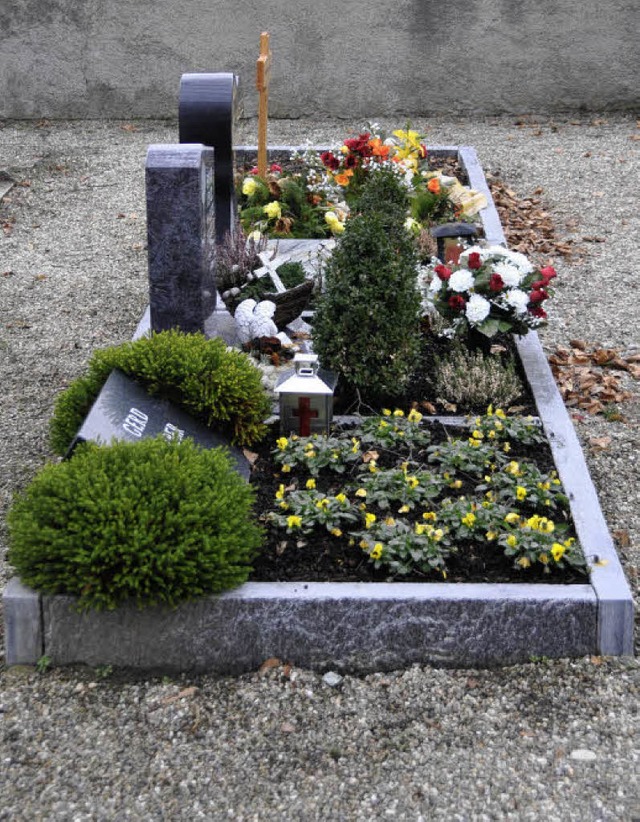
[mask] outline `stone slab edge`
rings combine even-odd
[[[550,444],[559,476],[569,497],[572,516],[578,537],[590,567],[590,580],[598,600],[598,652],[605,655],[633,655],[633,599],[599,503],[577,435],[558,390],[537,334],[532,331],[524,336],[515,338],[520,358],[536,401],[538,412]]]
[[[45,650],[53,664],[113,665],[143,670],[196,671],[238,674],[254,670],[267,658],[276,657],[307,669],[362,673],[403,668],[415,663],[463,667],[499,665],[527,661],[533,656],[564,657],[594,653],[597,621],[597,601],[590,585],[493,585],[424,583],[248,583],[233,591],[182,604],[177,609],[155,608],[138,611],[132,603],[106,613],[73,611],[74,597],[42,597]]]

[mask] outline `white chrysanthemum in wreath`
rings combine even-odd
[[[486,319],[490,312],[491,308],[490,302],[485,298],[478,294],[472,294],[469,299],[466,306],[465,312],[468,322],[475,325],[482,323]]]

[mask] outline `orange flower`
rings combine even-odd
[[[440,182],[438,178],[431,178],[427,184],[427,189],[432,193],[438,195],[441,191],[441,187]]]
[[[353,170],[349,169],[335,175],[335,180],[339,185],[344,186],[349,185],[349,180],[353,175]]]
[[[369,145],[372,151],[373,156],[381,157],[385,160],[388,156],[390,151],[390,147],[383,144],[380,138],[373,138],[369,141]]]

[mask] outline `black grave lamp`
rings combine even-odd
[[[459,260],[460,255],[466,246],[473,244],[474,240],[477,236],[477,232],[476,228],[473,224],[465,222],[453,222],[443,224],[431,229],[431,235],[437,239],[437,253],[438,257],[443,264],[457,264]]]

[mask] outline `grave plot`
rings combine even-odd
[[[556,657],[589,654],[629,654],[632,649],[632,601],[573,427],[558,393],[535,330],[514,341],[561,479],[566,491],[577,536],[591,567],[588,583],[571,585],[414,582],[345,583],[311,582],[248,582],[234,590],[181,605],[174,610],[156,607],[140,611],[128,604],[108,613],[74,612],[74,599],[67,596],[39,596],[12,579],[4,595],[8,661],[32,663],[45,654],[56,664],[108,664],[147,669],[215,671],[234,674],[254,669],[270,656],[315,669],[367,672],[429,662],[458,666],[506,664],[540,656]],[[455,158],[473,187],[487,196],[488,205],[481,213],[485,241],[494,246],[504,242],[502,230],[474,150],[466,147],[437,147],[429,150],[438,157]],[[205,321],[206,333],[232,341],[236,324],[220,304]],[[233,214],[236,202],[228,188],[229,201],[216,199],[216,213]],[[236,151],[238,164],[254,158],[256,149],[241,148]],[[290,153],[290,147],[277,147],[267,158],[273,163]],[[268,258],[263,264],[272,280],[278,269]],[[181,327],[179,310],[169,324]],[[311,244],[324,241],[301,241],[308,255]],[[196,130],[188,139],[206,141]],[[301,246],[297,240],[291,254],[300,254]],[[137,334],[143,334],[148,326],[143,320]],[[233,145],[227,140],[228,156],[233,154]]]

